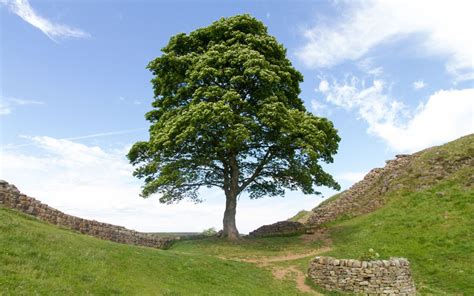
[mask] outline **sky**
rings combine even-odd
[[[188,33],[224,17],[247,13],[259,19],[287,50],[288,58],[304,76],[301,97],[309,111],[333,121],[342,139],[334,163],[323,166],[346,189],[363,178],[364,174],[400,153],[410,153],[447,142],[474,132],[474,33],[473,2],[469,1],[143,1],[56,1],[0,0],[0,178],[16,185],[22,192],[66,213],[149,232],[200,231],[212,227],[221,230],[225,194],[215,188],[200,191],[203,203],[184,202],[162,206],[155,195],[145,200],[138,196],[142,182],[132,176],[133,169],[125,156],[132,144],[140,140],[147,140],[149,123],[143,118],[153,100],[150,72],[144,67],[158,56],[170,37],[181,32]],[[240,231],[246,233],[262,225],[286,219],[303,209],[310,209],[336,192],[320,187],[321,195],[306,195],[297,191],[287,191],[285,198],[273,197],[251,200],[245,194],[240,197],[237,209],[237,224]]]

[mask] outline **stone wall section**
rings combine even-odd
[[[249,236],[258,237],[277,236],[294,235],[301,234],[305,233],[305,225],[299,222],[287,221],[280,221],[273,224],[267,225],[262,226],[255,230],[249,233]]]
[[[356,293],[358,295],[394,295],[407,296],[416,295],[416,289],[411,276],[410,265],[407,259],[401,258],[392,258],[388,260],[363,261],[348,259],[337,259],[330,257],[316,257],[311,263],[308,270],[308,277],[317,285],[327,290]]]
[[[324,203],[313,209],[304,223],[311,227],[335,220],[345,216],[352,217],[370,213],[382,207],[386,201],[383,197],[388,193],[404,189],[412,191],[422,190],[430,187],[461,169],[474,167],[474,160],[472,148],[463,148],[457,153],[449,152],[442,146],[428,148],[410,155],[404,154],[396,155],[395,159],[386,161],[385,167],[372,169],[361,181],[356,183],[350,188],[342,193],[337,199]],[[461,145],[471,146],[474,141],[474,135],[469,135],[461,139]],[[465,187],[472,187],[474,183],[474,177],[464,180]]]
[[[397,155],[396,159],[387,161],[385,168],[376,168],[370,171],[364,178],[342,193],[340,197],[335,200],[319,206],[312,210],[305,224],[314,226],[335,220],[345,215],[356,216],[372,212],[384,205],[384,201],[380,196],[391,190],[399,189],[389,185],[391,181],[401,175],[410,163],[414,155]]]
[[[155,234],[142,233],[119,226],[114,225],[91,220],[84,219],[66,214],[20,192],[15,186],[8,183],[0,179],[0,206],[17,210],[36,217],[41,220],[66,228],[78,231],[83,234],[91,235],[95,237],[120,243],[137,245],[165,249],[169,247],[173,240],[169,238],[161,237]]]

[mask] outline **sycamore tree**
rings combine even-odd
[[[223,18],[207,27],[196,30],[188,34],[182,33],[172,37],[160,56],[149,63],[148,68],[154,75],[152,81],[155,97],[152,110],[146,114],[146,119],[150,121],[149,140],[135,143],[127,156],[136,168],[134,176],[144,179],[141,196],[146,197],[158,192],[160,203],[173,203],[186,198],[197,202],[201,201],[197,191],[202,187],[217,187],[223,190],[226,203],[223,221],[223,234],[230,239],[236,239],[239,235],[235,220],[237,199],[241,193],[247,192],[252,199],[268,196],[284,196],[285,189],[300,190],[306,194],[319,194],[315,187],[324,185],[338,190],[340,185],[320,166],[320,162],[332,163],[340,139],[330,120],[315,116],[306,110],[300,97],[299,83],[303,81],[302,74],[296,70],[286,56],[286,49],[267,33],[267,29],[261,22],[248,15],[239,15],[233,17]]]

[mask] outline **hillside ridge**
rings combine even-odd
[[[305,215],[301,215],[297,220],[309,226],[316,226],[343,218],[355,217],[372,212],[384,206],[387,201],[385,197],[388,193],[405,190],[417,191],[432,186],[438,182],[447,178],[457,171],[467,166],[474,167],[474,135],[472,134],[440,146],[436,146],[411,154],[398,154],[395,159],[386,161],[386,165],[382,168],[376,168],[367,173],[363,179],[353,185],[346,191],[339,193],[337,197],[322,203]],[[474,177],[465,180],[465,186],[472,186],[474,182]]]

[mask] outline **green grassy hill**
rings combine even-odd
[[[391,201],[381,209],[370,214],[343,221],[334,222],[327,225],[333,244],[333,249],[329,254],[336,257],[345,258],[356,258],[371,248],[380,253],[382,257],[406,257],[411,261],[413,274],[419,292],[424,294],[445,295],[474,295],[474,191],[462,185],[466,180],[472,176],[472,169],[466,168],[446,180],[426,189],[415,192],[405,191],[388,197]]]
[[[259,268],[254,264],[223,259],[197,252],[191,254],[170,250],[166,251],[142,247],[123,245],[79,234],[44,223],[23,214],[0,207],[0,295],[126,295],[305,295],[297,290],[293,282],[276,280],[269,271]]]
[[[371,248],[380,253],[382,257],[407,257],[412,263],[413,274],[419,292],[423,295],[474,295],[474,136],[470,135],[444,145],[427,149],[415,154],[405,170],[390,178],[390,188],[386,193],[372,196],[384,200],[384,205],[379,209],[371,213],[355,217],[346,212],[333,222],[326,223],[320,226],[327,230],[332,240],[332,250],[325,254],[341,258],[356,258]],[[327,206],[342,196],[339,194],[326,202],[323,206]],[[378,192],[376,187],[381,186],[380,182],[372,185],[371,192]],[[310,212],[298,219],[308,219]]]

